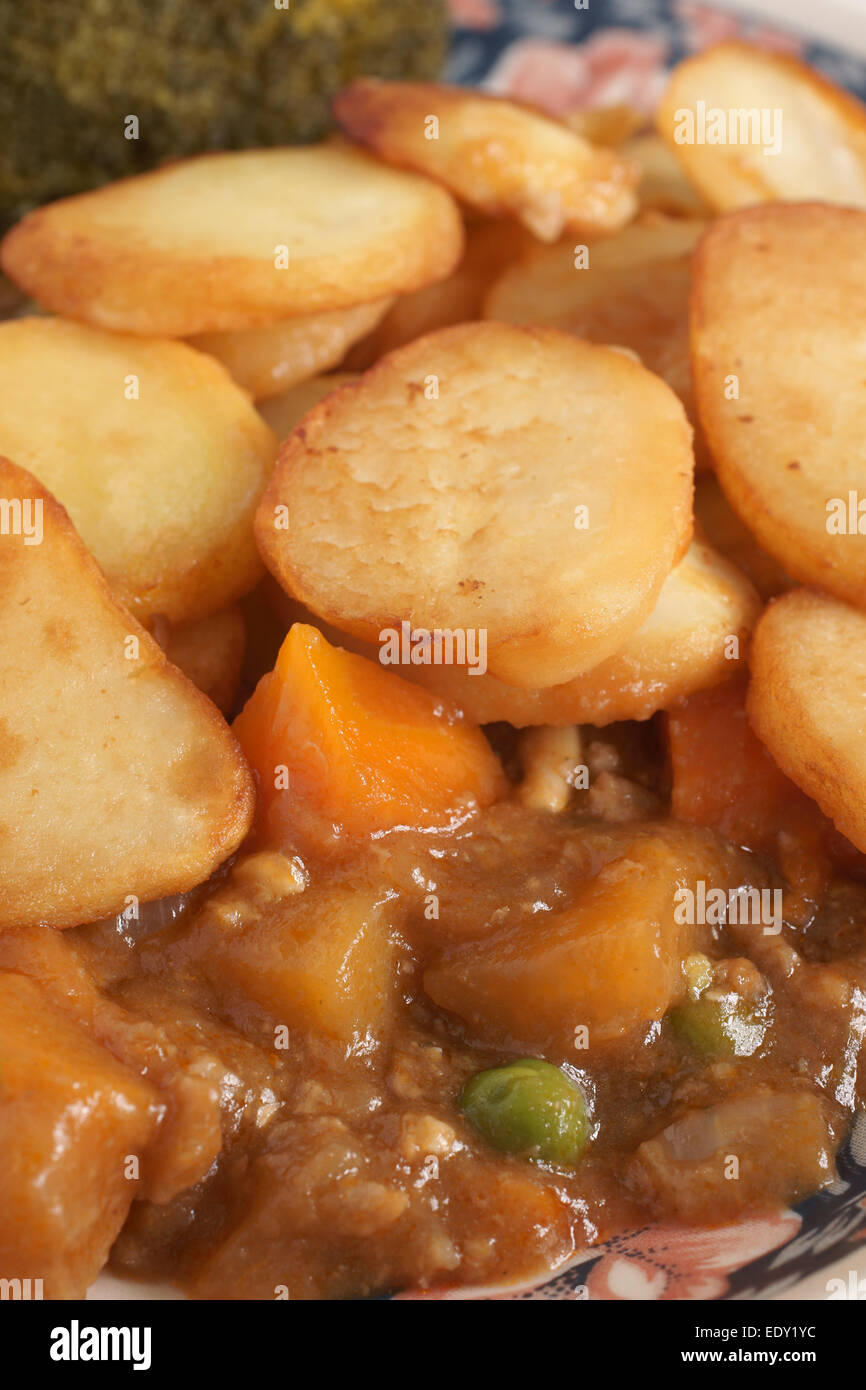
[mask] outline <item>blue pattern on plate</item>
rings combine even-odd
[[[689,9],[677,0],[590,0],[588,9],[576,10],[574,0],[495,0],[502,19],[492,30],[455,27],[447,75],[450,81],[480,86],[511,44],[527,38],[567,44],[579,42],[610,28],[630,29],[662,37],[668,44],[668,67],[691,52]],[[821,44],[803,41],[801,56],[836,82],[866,98],[866,61]],[[784,27],[754,19],[754,27],[779,29]],[[712,13],[712,5],[700,7]]]

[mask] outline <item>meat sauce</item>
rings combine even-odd
[[[301,857],[252,844],[191,897],[61,933],[32,928],[0,936],[0,1033],[2,1048],[0,1275],[43,1278],[46,1298],[79,1298],[105,1262],[119,1275],[170,1280],[198,1299],[355,1298],[439,1285],[498,1286],[539,1274],[619,1229],[656,1220],[712,1225],[816,1191],[833,1179],[834,1157],[861,1094],[857,1055],[866,1020],[866,891],[850,863],[796,889],[773,853],[746,849],[714,828],[672,815],[667,760],[655,725],[584,734],[589,785],[545,800],[537,766],[505,800],[445,831],[385,833],[338,859]],[[491,1148],[459,1102],[468,1078],[519,1057],[544,1058],[560,1067],[586,1102],[588,1143],[573,1165]],[[740,1032],[720,1034],[706,1010],[725,1002]],[[705,909],[713,888],[724,893],[721,921]],[[507,766],[512,754],[508,732],[499,740]]]

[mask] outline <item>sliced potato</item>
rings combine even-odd
[[[141,617],[157,613],[178,622],[221,609],[254,586],[261,571],[252,531],[252,516],[276,454],[276,440],[243,393],[220,365],[184,344],[110,334],[60,319],[30,317],[0,324],[0,450],[30,470],[59,497],[119,598]]]
[[[695,522],[711,545],[745,574],[765,601],[792,587],[793,582],[776,560],[764,550],[731,506],[713,472],[705,470],[696,481],[694,502]]]
[[[208,617],[180,625],[155,625],[152,631],[170,661],[227,716],[232,712],[239,689],[244,658],[246,635],[243,613],[237,604]]]
[[[360,79],[350,84],[335,100],[334,111],[344,131],[388,161],[426,174],[440,181],[471,206],[491,215],[515,215],[541,240],[554,241],[566,228],[609,232],[625,224],[636,211],[635,185],[638,171],[613,150],[592,145],[564,125],[528,107],[468,89],[432,84]]]
[[[8,233],[0,248],[0,264],[11,279],[50,310],[119,331],[177,336],[244,329],[295,315],[329,312],[417,288],[448,275],[460,256],[463,238],[461,218],[452,197],[429,180],[384,166],[352,147],[331,143],[318,146],[216,153],[185,160],[35,210]]]
[[[858,100],[798,60],[739,42],[728,42],[696,54],[675,68],[656,115],[657,128],[680,160],[687,175],[713,209],[726,211],[766,201],[813,199],[866,207],[866,109]]]
[[[358,380],[358,373],[343,372],[316,377],[309,381],[301,383],[262,403],[260,407],[260,412],[279,440],[283,439],[295,428],[314,405],[340,387]]]
[[[447,945],[424,972],[423,986],[436,1005],[461,1018],[471,1032],[502,1045],[556,1053],[575,1063],[592,1056],[595,1050],[633,1041],[686,993],[681,957],[700,943],[707,929],[679,926],[675,906],[677,890],[701,878],[724,883],[732,870],[706,836],[672,823],[657,834],[628,827],[598,850],[598,858],[582,878],[571,902],[556,910],[495,926],[479,939]],[[577,1030],[588,1030],[588,1052],[578,1049]]]
[[[623,647],[599,666],[564,684],[540,690],[518,690],[489,674],[472,675],[465,667],[434,665],[400,666],[400,674],[448,697],[477,723],[505,721],[516,727],[584,723],[600,726],[626,719],[644,720],[691,694],[729,679],[746,655],[749,634],[761,611],[760,599],[746,578],[707,546],[694,540],[685,558],[672,570],[649,617]]]
[[[613,147],[621,146],[628,138],[636,135],[647,124],[645,115],[627,104],[622,103],[609,106],[586,109],[576,108],[568,111],[564,119],[567,127],[592,144]]]
[[[620,153],[638,166],[641,172],[637,193],[641,209],[659,211],[670,215],[700,219],[706,217],[708,212],[707,202],[688,179],[681,163],[658,133],[650,131],[634,135],[620,146]]]
[[[506,219],[484,219],[467,224],[465,254],[454,272],[442,282],[399,297],[374,331],[349,351],[343,365],[352,370],[365,370],[385,354],[439,328],[479,319],[485,296],[504,269],[538,242],[519,223]]]
[[[816,802],[837,827],[861,852],[866,848],[866,615],[828,596],[805,590],[794,590],[772,603],[756,628],[751,659],[752,674],[747,705],[750,722],[782,770]]]
[[[664,378],[681,399],[691,419],[695,417],[689,356],[688,321],[690,284],[690,256],[706,224],[652,214],[616,236],[595,242],[588,249],[589,265],[577,268],[574,244],[562,242],[550,248],[539,248],[507,270],[486,299],[485,316],[501,322],[548,324],[594,342],[619,345],[635,351],[648,368]]]
[[[62,928],[124,911],[131,896],[143,902],[188,890],[205,879],[240,843],[251,823],[255,798],[252,777],[236,743],[218,712],[167,660],[155,641],[118,605],[61,506],[30,474],[2,459],[0,469],[3,526],[0,535],[0,640],[5,655],[0,678],[3,753],[0,783],[0,929],[40,923]]]
[[[818,204],[779,204],[745,210],[719,220],[707,231],[694,260],[691,338],[694,379],[701,419],[721,484],[731,504],[762,546],[796,579],[817,585],[855,603],[866,603],[866,518],[857,515],[858,488],[866,492],[866,359],[863,324],[866,319],[866,212]]]
[[[256,529],[263,558],[284,587],[321,617],[368,641],[405,620],[421,628],[460,628],[485,633],[490,671],[509,683],[534,689],[559,683],[595,666],[623,644],[652,608],[669,570],[687,547],[691,529],[692,459],[689,428],[680,404],[664,383],[624,355],[554,331],[480,322],[444,329],[391,354],[358,381],[320,402],[282,446],[279,463],[258,511]]]
[[[257,400],[271,398],[339,364],[350,347],[375,329],[393,302],[392,297],[325,314],[295,316],[270,325],[227,333],[200,334],[189,339],[190,345],[217,358],[226,367],[233,379]],[[438,286],[416,293],[435,294]]]

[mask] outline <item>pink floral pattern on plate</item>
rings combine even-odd
[[[453,23],[467,29],[485,31],[495,28],[501,22],[502,12],[497,0],[449,0],[449,11]]]
[[[684,40],[687,47],[693,51],[698,51],[717,43],[744,38],[763,47],[797,56],[803,51],[804,43],[796,37],[760,23],[751,22],[741,16],[717,10],[691,0],[674,0],[673,13],[683,24]]]
[[[444,1286],[428,1290],[415,1290],[397,1295],[398,1300],[532,1300],[615,1301],[714,1300],[727,1294],[729,1274],[793,1240],[801,1226],[801,1218],[794,1211],[779,1208],[725,1227],[705,1228],[653,1225],[621,1233],[594,1251],[582,1253],[553,1275],[546,1271],[519,1285],[479,1288]],[[568,1274],[586,1264],[588,1254],[595,1261],[578,1282]]]
[[[649,115],[657,103],[664,86],[668,45],[664,36],[625,29],[607,29],[574,46],[535,39],[519,40],[510,46],[491,72],[488,84],[492,90],[534,104],[555,115],[562,115],[572,109],[627,104]]]

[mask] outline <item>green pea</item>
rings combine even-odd
[[[561,1069],[541,1059],[525,1058],[502,1066],[479,1072],[466,1083],[459,1098],[459,1106],[467,1119],[492,1148],[543,1160],[559,1166],[571,1166],[579,1160],[589,1138],[589,1124],[585,1099],[580,1089]]]
[[[711,990],[671,1011],[669,1018],[676,1035],[688,1046],[698,1053],[708,1056],[751,1056],[763,1042],[767,1027],[766,1017],[746,1001],[734,994],[723,994]]]

